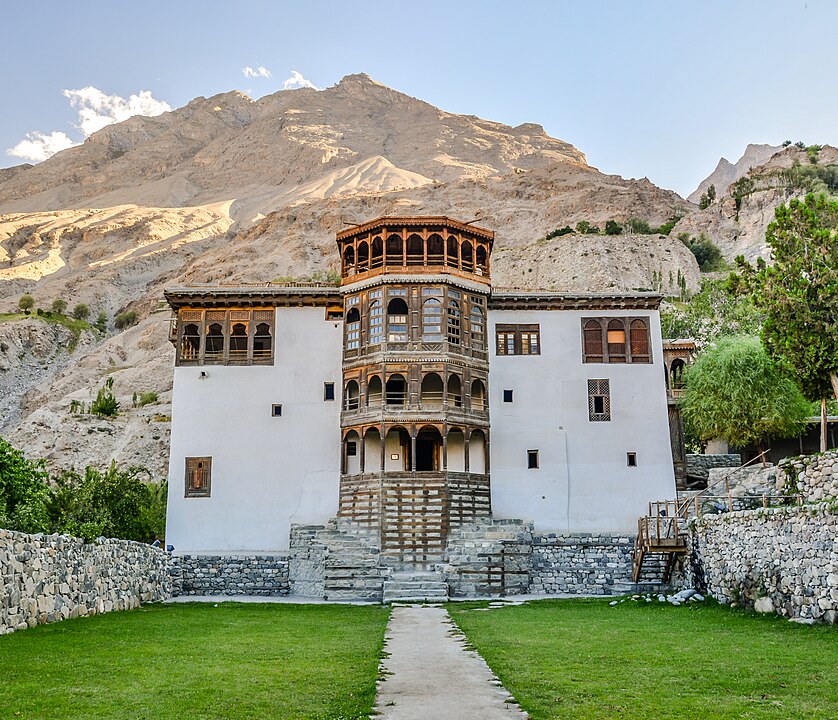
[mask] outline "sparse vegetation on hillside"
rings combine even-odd
[[[55,298],[52,302],[50,309],[52,313],[60,315],[65,313],[67,307],[67,303],[64,299],[60,298]]]
[[[24,313],[29,314],[34,306],[35,302],[33,297],[29,294],[25,294],[19,299],[18,306]]]
[[[724,269],[726,265],[725,261],[720,249],[703,232],[696,238],[691,236],[687,233],[679,233],[678,237],[691,251],[695,257],[701,271],[704,272],[712,272]]]
[[[85,320],[89,317],[90,313],[89,307],[85,304],[79,302],[74,308],[72,313],[74,318],[81,320]]]
[[[97,415],[105,417],[116,417],[119,413],[119,403],[112,392],[114,382],[112,377],[108,377],[103,387],[99,389],[96,397],[90,407],[90,412]]]
[[[715,185],[711,184],[708,188],[706,192],[701,195],[699,201],[699,208],[703,210],[707,208],[715,201],[716,197],[716,190]]]
[[[136,324],[139,318],[137,312],[133,310],[128,310],[116,315],[114,322],[115,327],[120,330],[126,329]]]

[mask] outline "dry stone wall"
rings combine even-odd
[[[786,458],[779,463],[780,470],[785,472],[786,491],[800,493],[806,502],[819,502],[838,498],[838,450],[833,450],[828,452],[814,455]]]
[[[530,592],[540,594],[610,595],[622,585],[632,582],[630,557],[634,539],[628,536],[602,535],[589,535],[533,534],[531,579]]]
[[[283,596],[289,594],[289,564],[287,555],[182,555],[171,557],[171,572],[174,595],[222,595]]]
[[[835,623],[838,616],[838,509],[835,504],[823,503],[796,507],[747,510],[705,516],[690,523],[690,536],[693,583],[723,603],[734,603],[766,612],[773,611],[789,619],[817,620]]]
[[[138,607],[141,603],[164,600],[169,597],[171,588],[168,571],[169,555],[161,549],[132,541],[103,539],[88,543],[80,539],[61,535],[32,535],[0,529],[0,586],[2,590],[0,601],[0,634],[61,620]]]

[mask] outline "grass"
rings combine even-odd
[[[378,664],[388,612],[382,607],[326,605],[196,603],[183,605],[153,605],[136,610],[50,624],[0,637],[0,718],[57,719],[129,718],[133,720],[269,718],[331,719],[367,718],[374,702]]]
[[[660,720],[757,718],[779,720],[838,717],[838,631],[832,626],[800,626],[775,617],[762,617],[712,604],[676,608],[665,604],[628,601],[612,608],[606,600],[556,600],[478,612],[471,606],[450,606],[449,613],[507,688],[534,720],[558,719],[567,720]]]
[[[30,314],[18,313],[0,313],[0,323],[21,320],[29,318],[40,320],[44,322],[65,326],[73,335],[68,346],[68,352],[72,353],[75,349],[80,338],[81,333],[86,330],[92,330],[92,326],[87,321],[77,319],[71,316],[55,313],[48,311],[44,311],[39,315],[34,312]]]

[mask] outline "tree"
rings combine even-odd
[[[737,263],[742,273],[742,282],[751,295],[756,306],[765,309],[766,317],[761,339],[771,356],[782,361],[791,369],[807,397],[821,402],[821,450],[826,451],[826,401],[831,394],[838,398],[838,203],[828,201],[824,195],[808,194],[803,201],[795,199],[776,208],[775,219],[766,230],[766,241],[771,251],[773,264],[769,265],[759,258],[755,268],[739,257]]]
[[[67,302],[61,298],[57,298],[52,301],[51,310],[52,312],[58,314],[63,314],[66,310],[67,306]]]
[[[703,210],[707,208],[715,201],[716,197],[716,191],[715,187],[712,183],[708,188],[706,192],[701,195],[699,201],[699,208]]]
[[[74,318],[81,320],[85,320],[89,317],[90,313],[89,307],[86,304],[80,303],[74,306],[74,308],[72,313]]]
[[[24,311],[25,314],[29,314],[31,310],[34,305],[34,298],[28,294],[24,294],[20,299],[18,305],[20,309]]]
[[[618,235],[622,233],[623,227],[613,220],[608,220],[605,224],[605,235]]]
[[[695,256],[701,272],[712,272],[724,268],[724,258],[719,248],[702,232],[697,239],[693,239],[688,246]]]
[[[48,489],[46,484],[47,474],[41,461],[31,461],[5,440],[0,437],[0,527],[30,533],[46,532],[49,530],[46,503]]]
[[[798,387],[786,373],[784,368],[768,355],[757,337],[738,336],[722,339],[699,355],[684,375],[685,389],[680,404],[687,430],[704,441],[715,438],[722,438],[732,445],[740,447],[753,443],[758,445],[769,436],[792,437],[800,434],[809,411],[809,405]]]
[[[98,314],[97,319],[94,325],[96,329],[103,333],[105,333],[107,329],[107,315],[105,311],[101,310]]]
[[[585,220],[581,220],[576,225],[576,231],[581,234],[599,234],[599,230],[598,226],[592,224]]]

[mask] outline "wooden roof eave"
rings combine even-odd
[[[189,286],[190,287],[168,288],[164,291],[165,300],[174,311],[180,308],[197,306],[204,307],[264,307],[325,306],[341,302],[341,289],[336,286],[306,287],[278,286],[247,287]]]
[[[501,292],[491,292],[488,305],[489,310],[655,310],[659,308],[663,296],[656,293],[573,293],[551,292]]]

